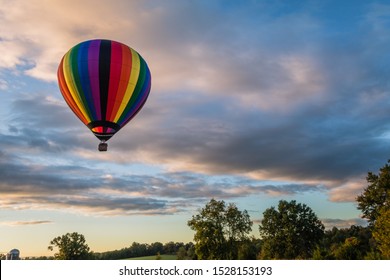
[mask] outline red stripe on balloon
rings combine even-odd
[[[121,52],[122,56],[120,78],[116,96],[116,99],[110,115],[110,121],[114,121],[116,116],[124,97],[126,90],[127,89],[130,77],[132,64],[132,55],[130,50],[128,46],[121,44],[121,48],[122,50]]]
[[[118,98],[117,98],[122,66],[122,51],[121,44],[117,42],[112,41],[111,44],[110,73],[109,84],[108,94],[107,107],[106,116],[106,120],[112,121],[111,116],[114,108],[115,102]]]

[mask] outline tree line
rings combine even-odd
[[[105,252],[92,252],[86,242],[84,235],[76,232],[71,233],[67,233],[52,240],[48,249],[54,251],[55,247],[57,248],[57,252],[51,257],[44,256],[38,257],[29,257],[25,259],[31,259],[50,260],[50,259],[65,260],[115,260],[151,256],[156,256],[156,260],[161,255],[165,254],[168,255],[176,255],[178,259],[196,259],[194,245],[192,242],[185,243],[181,242],[175,242],[171,241],[163,244],[162,242],[144,243],[133,242],[129,247]]]
[[[101,253],[93,253],[92,256],[93,259],[102,260],[112,260],[132,258],[147,256],[156,256],[156,258],[160,255],[164,254],[173,255],[181,254],[179,252],[184,250],[186,254],[181,256],[184,258],[182,259],[187,258],[187,251],[194,257],[194,244],[191,242],[187,243],[179,242],[172,242],[172,241],[164,244],[160,242],[155,242],[150,244],[133,242],[131,246],[119,250],[109,251]]]
[[[378,175],[368,171],[367,179],[367,186],[360,195],[356,196],[357,208],[362,211],[362,217],[368,220],[367,227],[353,225],[349,228],[339,229],[334,227],[328,231],[310,207],[294,200],[290,201],[280,200],[277,207],[271,207],[265,210],[258,229],[260,234],[260,238],[256,238],[251,235],[253,222],[246,210],[240,211],[234,203],[225,204],[225,201],[212,199],[186,223],[194,232],[194,243],[171,242],[164,244],[157,242],[150,244],[142,244],[134,242],[131,246],[118,250],[99,253],[91,252],[82,234],[70,233],[55,238],[50,242],[49,251],[58,248],[58,252],[54,254],[54,259],[98,259],[103,260],[118,259],[165,254],[176,254],[178,259],[238,260],[243,259],[332,259],[337,260],[344,259],[390,259],[390,160],[380,169]]]
[[[277,207],[270,207],[264,211],[262,220],[259,226],[260,240],[256,240],[250,236],[252,222],[246,210],[242,211],[238,210],[235,204],[226,205],[224,201],[217,201],[213,199],[187,222],[189,227],[195,231],[194,239],[195,243],[195,252],[198,258],[203,259],[390,259],[390,160],[380,169],[378,175],[368,171],[367,180],[367,186],[360,195],[356,196],[357,208],[362,211],[362,217],[368,220],[368,227],[352,226],[347,229],[339,229],[335,227],[330,230],[325,231],[325,227],[311,208],[304,204],[298,203],[294,200],[290,201],[280,200]]]

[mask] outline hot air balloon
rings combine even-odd
[[[95,39],[80,43],[73,47],[63,56],[57,72],[59,88],[66,102],[74,113],[92,132],[101,142],[98,147],[99,151],[107,151],[107,141],[122,128],[141,110],[147,99],[151,88],[151,76],[150,71],[145,61],[138,52],[122,43],[110,40]]]

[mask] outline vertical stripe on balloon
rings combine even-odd
[[[100,45],[99,62],[99,74],[100,92],[101,120],[106,120],[107,102],[108,98],[109,80],[110,76],[111,56],[111,42],[107,40],[102,40]]]
[[[106,120],[112,121],[111,117],[115,104],[117,98],[121,75],[122,63],[122,49],[120,44],[116,42],[112,42],[111,47],[110,69],[109,80],[108,96],[106,116]]]
[[[96,109],[94,105],[93,99],[90,82],[89,83],[88,66],[88,54],[90,42],[85,42],[81,44],[80,45],[80,46],[77,59],[79,79],[81,87],[80,92],[81,90],[85,98],[85,105],[88,109],[88,112],[92,120],[97,118],[96,113]]]
[[[99,56],[100,44],[100,40],[93,40],[90,44],[88,51],[88,73],[91,90],[92,98],[93,99],[96,116],[96,120],[100,120],[101,118],[100,92],[99,75]]]
[[[83,110],[88,118],[92,120],[93,118],[92,113],[91,115],[91,110],[89,107],[86,93],[83,88],[82,85],[81,75],[80,68],[81,63],[80,58],[80,52],[81,54],[83,44],[80,44],[77,46],[72,50],[71,61],[70,66],[71,64],[72,75],[75,87],[76,90],[80,98],[80,101],[82,105],[83,109]]]

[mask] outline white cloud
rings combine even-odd
[[[7,90],[9,86],[7,81],[3,79],[0,79],[0,90]]]
[[[25,57],[27,57],[27,49],[22,46],[21,46],[20,42],[17,42],[4,39],[0,39],[0,54],[1,52],[0,61],[0,67],[3,68],[14,68],[18,65],[24,65],[26,64]]]
[[[329,190],[329,197],[331,201],[336,202],[356,202],[356,197],[362,193],[367,184],[365,179],[363,178],[357,178],[355,179],[351,179],[347,182],[337,187],[335,187]]]
[[[54,222],[47,220],[30,220],[28,221],[5,221],[0,223],[1,225],[10,226],[29,226],[33,225],[50,224]]]
[[[0,17],[1,21],[0,30],[0,50],[2,54],[0,61],[0,67],[7,68],[13,68],[19,65],[24,65],[26,60],[33,65],[25,73],[34,77],[48,81],[56,81],[56,72],[60,59],[67,50],[78,42],[94,38],[121,38],[124,34],[131,35],[131,23],[137,20],[136,3],[129,4],[125,1],[118,1],[117,6],[110,1],[77,1],[73,0],[65,1],[58,0],[48,1],[33,0],[25,2],[20,0],[8,1],[1,0],[0,5]]]
[[[328,230],[329,230],[333,228],[333,227],[340,228],[349,228],[352,226],[363,226],[363,227],[367,226],[367,221],[363,219],[357,218],[353,219],[322,219],[322,221],[327,231]]]

